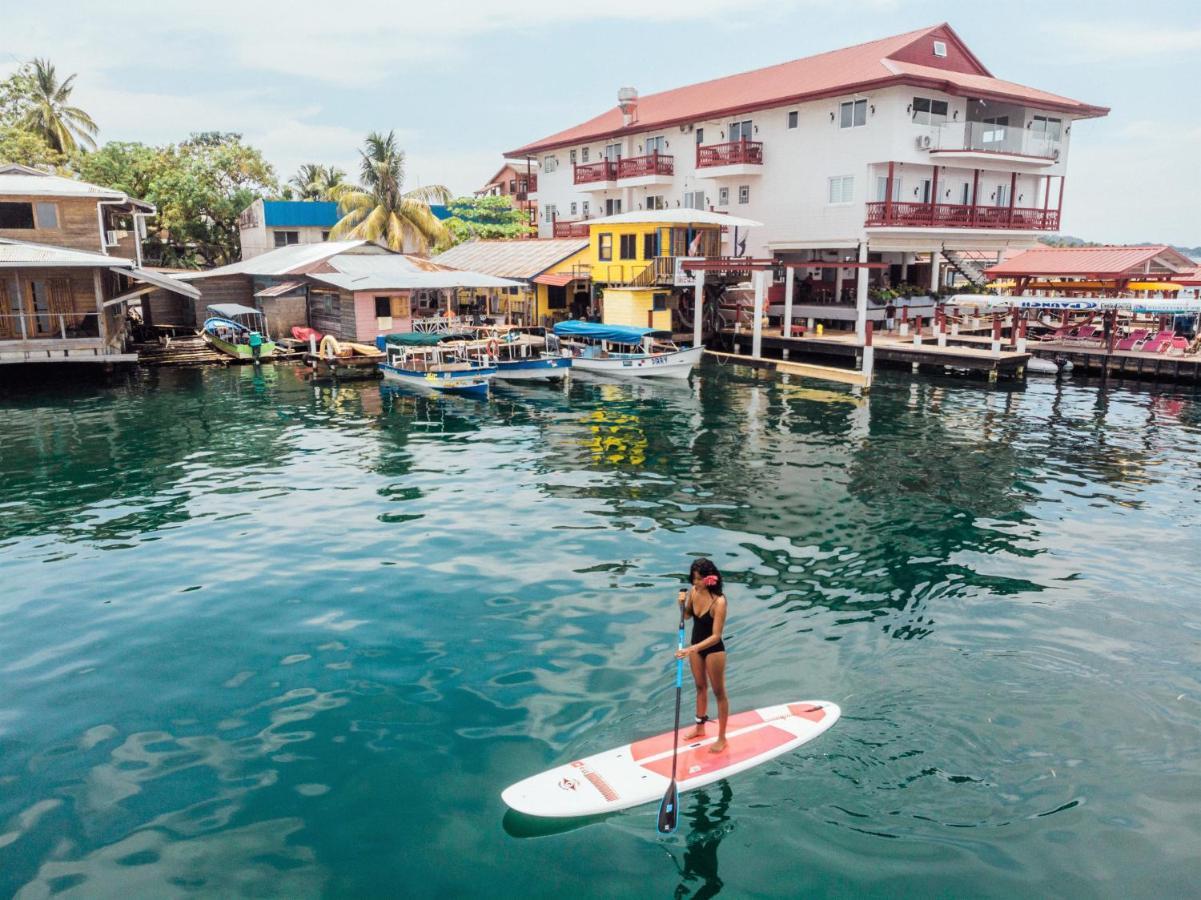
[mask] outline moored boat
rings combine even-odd
[[[257,362],[274,356],[275,346],[268,333],[265,319],[259,310],[239,304],[214,304],[207,308],[208,316],[202,327],[204,339],[217,350],[241,362]]]
[[[571,355],[573,369],[603,375],[622,377],[652,377],[686,379],[703,354],[703,347],[681,348],[672,341],[669,334],[651,329],[570,320],[555,325],[554,333],[564,341],[565,348]]]
[[[495,376],[497,369],[492,363],[482,342],[466,340],[469,336],[461,334],[408,332],[387,335],[377,341],[384,349],[385,359],[379,365],[385,379],[399,382],[420,390],[474,396],[487,396],[489,381]]]
[[[482,328],[478,330],[480,338],[486,341],[487,351],[494,361],[497,369],[496,379],[506,381],[549,381],[569,377],[573,359],[558,352],[560,343],[557,337],[540,328],[511,328]]]

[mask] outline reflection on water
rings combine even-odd
[[[1000,390],[948,380],[881,379],[869,397],[708,365],[690,383],[663,385],[576,380],[565,385],[500,387],[485,401],[415,394],[376,382],[312,385],[282,367],[136,372],[108,381],[0,386],[0,891],[0,895],[395,894],[399,871],[414,895],[515,894],[735,896],[791,893],[1086,894],[1096,889],[1184,896],[1200,876],[1195,811],[1201,800],[1201,627],[1191,564],[1201,543],[1201,404],[1185,393],[1050,382]],[[684,816],[674,841],[657,840],[652,809],[551,826],[506,814],[498,792],[525,775],[671,727],[675,591],[695,553],[713,556],[726,574],[731,607],[729,688],[735,708],[823,697],[844,707],[839,725],[804,750],[684,797]]]

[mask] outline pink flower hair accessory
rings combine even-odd
[[[717,585],[718,581],[718,577],[715,575],[709,575],[702,578],[702,584],[708,587],[713,587]]]

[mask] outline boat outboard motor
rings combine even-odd
[[[252,356],[256,363],[260,360],[263,341],[261,334],[256,331],[250,331],[248,338],[248,343],[251,349]]]

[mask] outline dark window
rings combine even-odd
[[[703,128],[698,128],[695,130],[696,140],[696,144],[701,145],[703,142],[703,134],[704,136]]]
[[[391,305],[390,298],[385,296],[378,296],[374,298],[375,306],[375,316],[378,318],[387,318],[391,316]]]
[[[840,106],[840,128],[860,127],[866,124],[867,100],[845,101]]]
[[[659,256],[658,243],[658,236],[657,232],[652,232],[644,235],[644,250],[643,255],[645,259],[649,260]]]
[[[603,233],[598,236],[598,258],[602,261],[612,261],[612,234]]]
[[[788,113],[787,126],[790,129],[797,128],[799,115],[797,111],[792,111]]]
[[[321,234],[322,234],[322,241],[328,241],[330,236],[330,230],[323,230]]]
[[[274,246],[278,248],[290,245],[295,245],[299,243],[299,235],[298,231],[286,231],[276,230],[274,233]]]
[[[637,258],[637,236],[632,234],[620,235],[620,259],[625,260],[632,260]]]
[[[34,229],[33,205],[29,203],[13,202],[0,202],[0,229]]]
[[[667,308],[667,300],[669,295],[666,293],[654,293],[652,299],[653,311],[665,311]]]

